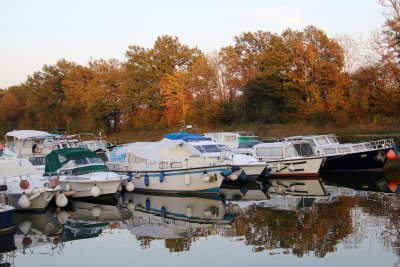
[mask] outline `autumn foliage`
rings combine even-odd
[[[177,128],[182,120],[202,126],[214,126],[251,121],[261,123],[309,122],[346,124],[363,119],[372,121],[380,117],[398,117],[400,113],[400,74],[399,53],[400,19],[394,15],[398,2],[393,0],[380,3],[392,10],[375,50],[381,55],[377,60],[360,65],[357,69],[350,70],[346,61],[346,48],[335,39],[329,37],[320,29],[310,26],[301,31],[288,29],[280,34],[262,31],[254,32],[245,32],[234,38],[234,44],[207,55],[200,50],[180,43],[177,37],[159,36],[151,48],[145,48],[134,45],[128,47],[125,60],[92,60],[85,67],[62,59],[54,65],[45,65],[41,70],[30,75],[24,83],[0,91],[0,119],[2,132],[17,128],[47,129],[52,128],[65,128],[71,131],[95,131],[101,129],[111,132],[125,130],[152,128]]]

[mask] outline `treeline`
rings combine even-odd
[[[307,121],[321,123],[333,122],[341,125],[361,120],[376,120],[380,118],[400,116],[400,66],[398,60],[400,48],[400,20],[393,12],[381,34],[374,44],[379,56],[376,60],[365,63],[354,70],[349,69],[348,48],[326,35],[322,30],[310,26],[301,31],[285,30],[281,35],[263,31],[242,33],[234,38],[234,44],[207,55],[197,48],[181,44],[177,37],[159,36],[151,49],[133,45],[127,48],[125,61],[99,59],[90,61],[87,66],[61,60],[54,65],[45,65],[41,70],[30,75],[24,83],[0,91],[0,131],[4,132],[13,129],[35,129],[64,128],[71,132],[94,131],[103,129],[109,132],[148,128],[178,127],[182,120],[202,126],[213,126],[252,121],[262,123],[282,123],[296,121]],[[394,8],[399,2],[391,0]]]

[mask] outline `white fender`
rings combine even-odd
[[[59,207],[63,207],[67,206],[68,202],[68,200],[66,196],[65,197],[64,193],[59,193],[56,197],[56,205]]]
[[[206,183],[210,182],[210,175],[208,173],[204,173],[202,176],[202,178],[201,178],[204,183]]]
[[[192,208],[189,204],[189,206],[187,206],[185,216],[188,217],[192,217]]]
[[[209,219],[212,217],[212,212],[208,209],[206,209],[203,214],[204,218]]]
[[[129,181],[126,185],[126,189],[128,192],[132,192],[133,191],[135,187],[134,188],[134,183],[131,181]]]
[[[32,223],[30,220],[26,219],[21,222],[20,222],[18,226],[21,231],[26,235],[29,231],[31,229]]]
[[[98,197],[101,193],[101,189],[96,185],[94,185],[91,189],[90,193],[92,197]]]
[[[25,193],[23,193],[19,199],[18,202],[18,206],[23,209],[26,209],[30,207],[31,203],[31,202],[28,197],[27,197]]]
[[[97,218],[100,217],[101,213],[102,213],[102,209],[98,206],[94,206],[91,210],[91,214],[92,212],[93,217]]]
[[[191,179],[190,174],[186,173],[188,174],[185,174],[184,180],[185,178],[185,184],[188,185],[191,183]]]
[[[133,212],[135,209],[135,204],[131,201],[130,200],[127,206],[128,211]]]

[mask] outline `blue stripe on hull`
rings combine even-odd
[[[164,176],[172,176],[189,174],[202,173],[205,171],[203,170],[207,170],[207,172],[220,172],[226,169],[227,168],[220,168],[218,169],[204,169],[192,171],[186,170],[188,171],[182,171],[178,172],[169,170],[163,170],[164,174]],[[159,177],[161,171],[156,173],[155,173],[137,172],[141,175],[145,175],[146,174],[150,177]]]

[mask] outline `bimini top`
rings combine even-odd
[[[164,137],[171,140],[182,140],[187,142],[194,141],[209,141],[212,139],[201,135],[188,133],[186,132],[176,132],[174,133],[165,134]]]
[[[45,157],[45,175],[49,176],[55,173],[60,169],[68,171],[73,174],[79,174],[91,172],[96,171],[108,171],[108,169],[104,163],[99,156],[99,155],[92,151],[82,148],[67,148],[61,149],[54,150]]]
[[[47,132],[34,130],[13,130],[15,131],[8,132],[6,135],[6,137],[13,137],[19,139],[24,139],[38,137],[47,137],[54,136],[54,135]]]

